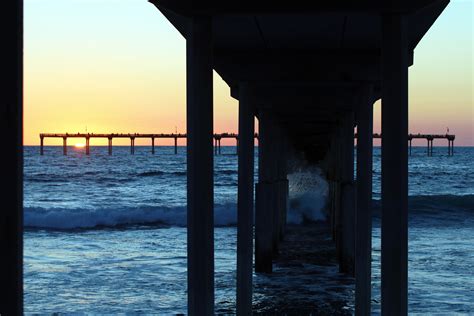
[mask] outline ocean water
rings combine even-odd
[[[24,266],[25,313],[91,313],[95,314],[142,313],[174,314],[186,312],[186,180],[185,149],[181,147],[175,156],[173,147],[157,147],[153,156],[148,147],[136,147],[135,155],[131,156],[128,147],[114,147],[113,156],[107,156],[107,147],[91,147],[91,156],[86,156],[83,149],[69,148],[68,156],[62,156],[62,147],[45,147],[45,156],[39,156],[39,147],[25,147],[24,176],[25,237]],[[426,157],[426,148],[415,148],[409,162],[410,182],[409,253],[409,310],[411,314],[440,313],[474,313],[474,187],[474,148],[455,148],[455,156],[448,157],[446,148],[435,147],[433,157]],[[215,262],[216,312],[234,313],[235,297],[235,281],[237,156],[234,147],[223,147],[223,155],[215,156]],[[304,218],[323,220],[328,186],[317,167],[300,169],[290,175],[290,197],[293,201],[288,220],[297,225]],[[374,149],[373,314],[380,313],[380,148]],[[261,288],[273,281],[269,276],[255,275],[254,305],[268,300]],[[313,288],[328,289],[334,279],[315,276]],[[353,287],[346,285],[345,300],[352,300]],[[296,290],[291,299],[306,296]],[[288,277],[285,282],[291,286],[292,278]],[[337,271],[324,270],[336,276]],[[276,273],[286,273],[283,268]]]

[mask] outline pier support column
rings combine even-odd
[[[67,155],[67,137],[63,137],[63,155]]]
[[[192,16],[187,41],[187,198],[187,247],[188,269],[188,315],[214,315],[214,222],[213,215],[214,211],[213,190],[213,104],[212,33],[212,18],[203,16]]]
[[[2,175],[0,179],[0,199],[2,203],[0,214],[0,315],[23,315],[23,309],[23,113],[23,1],[19,0],[11,2],[0,10],[0,24],[3,31],[2,38],[1,80],[2,84],[0,87],[2,98],[0,105],[0,133],[5,136],[2,140]]]
[[[411,157],[412,153],[412,140],[410,137],[409,142],[409,154]]]
[[[355,293],[356,301],[355,308],[356,315],[371,315],[371,278],[372,224],[372,165],[373,143],[373,109],[372,86],[368,85],[362,93],[362,98],[357,117],[358,118],[357,127],[358,134],[357,143],[357,177],[356,238],[356,255],[355,268],[356,288]]]
[[[218,143],[217,138],[214,138],[214,155],[217,155],[218,153]]]
[[[407,315],[408,249],[408,160],[406,139],[408,132],[408,50],[406,25],[405,16],[398,14],[388,14],[383,16],[382,32],[382,216],[381,239],[381,290],[382,300],[381,305],[382,315]]]
[[[252,274],[253,252],[254,189],[254,113],[253,106],[251,102],[251,94],[249,85],[244,83],[239,85],[239,129],[240,145],[238,148],[238,180],[237,227],[237,315],[251,315],[252,311]]]
[[[152,153],[154,156],[155,152],[155,138],[153,137],[151,138],[152,144]]]
[[[221,138],[218,138],[218,152],[220,156],[221,154]]]
[[[273,149],[272,128],[272,123],[268,112],[261,110],[259,114],[259,181],[256,186],[256,203],[255,226],[255,271],[258,272],[272,273],[272,267],[273,245],[272,243],[273,231],[273,222],[274,210],[276,206],[275,201],[275,181],[276,162]]]
[[[90,138],[88,137],[86,137],[86,147],[85,145],[86,149],[86,155],[90,155]]]
[[[340,211],[342,228],[341,245],[341,261],[340,268],[341,272],[347,273],[354,276],[355,252],[355,218],[356,214],[355,205],[354,167],[354,116],[353,111],[345,115],[342,126],[342,143],[341,152],[342,156],[341,167],[341,213]]]
[[[174,154],[177,154],[177,137],[175,137],[174,140]]]
[[[112,155],[112,139],[110,136],[108,139],[108,154],[111,155]]]
[[[131,154],[134,155],[135,151],[135,138],[133,137],[130,138],[131,143],[130,148]]]
[[[44,137],[40,137],[40,155],[44,155]]]

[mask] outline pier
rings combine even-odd
[[[155,139],[174,139],[174,153],[177,154],[178,148],[178,139],[187,139],[187,134],[175,133],[144,134],[138,133],[109,133],[111,134],[100,133],[40,133],[40,154],[44,156],[44,140],[47,138],[59,138],[63,139],[63,154],[67,156],[67,142],[68,138],[81,138],[86,140],[85,147],[86,154],[90,155],[90,139],[97,138],[108,139],[108,154],[112,156],[113,138],[123,138],[130,139],[130,153],[135,154],[135,139],[139,138],[150,139],[151,143],[151,150],[152,154],[155,154]],[[221,140],[226,138],[231,139],[235,139],[237,149],[239,142],[238,143],[239,136],[234,133],[220,133],[218,134],[213,134],[215,151],[215,155],[221,154]],[[253,137],[258,140],[258,135],[256,132]]]
[[[67,138],[82,138],[86,140],[85,147],[86,154],[90,155],[90,139],[95,138],[104,138],[108,139],[108,154],[112,155],[113,138],[126,138],[130,139],[130,151],[133,155],[135,151],[135,139],[140,138],[151,139],[151,153],[155,155],[155,139],[174,139],[174,153],[177,154],[177,140],[180,138],[187,138],[186,134],[173,133],[169,134],[162,133],[158,134],[118,133],[105,134],[101,133],[96,134],[92,133],[63,133],[40,133],[40,154],[44,155],[44,140],[47,138],[63,138],[63,154],[67,156]],[[454,155],[454,145],[455,135],[449,134],[442,135],[440,134],[408,134],[409,148],[409,153],[411,156],[412,150],[412,139],[426,139],[428,143],[427,153],[429,157],[433,155],[433,139],[448,139],[448,155]],[[230,138],[236,141],[237,152],[238,152],[239,138],[238,134],[232,133],[221,133],[217,134],[213,134],[214,144],[214,155],[221,154],[221,139]],[[374,133],[373,138],[382,138],[381,134]],[[258,135],[256,132],[253,137],[258,140]],[[355,139],[358,137],[357,133],[353,135]]]
[[[411,141],[417,138],[426,138],[431,156],[435,135],[408,135],[408,68],[414,64],[415,49],[448,4],[450,0],[431,0],[289,1],[285,2],[255,1],[149,0],[186,40],[187,236],[187,290],[189,315],[213,315],[215,311],[214,226],[214,174],[215,136],[213,132],[213,71],[217,72],[230,88],[230,95],[238,101],[238,159],[236,299],[236,315],[252,314],[253,273],[266,273],[271,278],[273,260],[278,257],[280,243],[285,237],[286,216],[288,208],[288,163],[290,155],[301,155],[309,163],[322,163],[330,189],[329,216],[330,232],[335,244],[335,256],[340,272],[355,277],[355,315],[371,315],[371,292],[373,103],[382,100],[381,210],[381,315],[408,315],[408,158]],[[23,312],[23,166],[22,148],[23,130],[23,1],[15,0],[1,11],[4,36],[4,58],[0,133],[7,136],[3,145],[4,175],[1,179],[3,210],[0,214],[1,249],[0,288],[0,314],[20,316]],[[258,182],[254,183],[254,118],[259,120]],[[355,126],[358,132],[357,157],[353,151]],[[131,153],[138,135],[124,134],[131,142]],[[85,139],[89,154],[91,135],[77,134]],[[454,140],[448,138],[451,155]],[[63,140],[66,155],[68,134]]]

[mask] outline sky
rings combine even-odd
[[[186,123],[185,100],[185,40],[156,8],[146,0],[24,0],[24,145],[38,145],[40,132],[75,133],[80,132],[101,133],[160,133],[185,132]],[[456,136],[455,146],[474,146],[473,56],[473,0],[452,0],[448,6],[415,49],[414,65],[409,68],[409,129],[411,133],[446,133],[446,129]],[[214,132],[237,132],[238,102],[230,97],[230,90],[218,75],[214,73]],[[380,132],[380,100],[374,106],[374,132]],[[91,145],[106,145],[106,140],[92,140]],[[46,145],[60,144],[61,140],[47,139]],[[128,144],[128,140],[114,140],[114,144]],[[169,145],[172,141],[160,140],[157,145]],[[137,140],[137,144],[148,144],[149,140]],[[426,145],[421,140],[413,145]],[[444,141],[434,145],[446,146]]]

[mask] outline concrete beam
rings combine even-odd
[[[214,211],[213,190],[213,109],[212,38],[212,23],[210,17],[193,17],[190,35],[187,40],[187,239],[188,271],[188,315],[214,315],[214,222],[213,215]]]
[[[167,0],[148,0],[159,8],[166,8],[180,15],[187,16],[192,16],[197,14],[216,15],[280,14],[292,14],[299,13],[303,14],[323,12],[331,12],[340,11],[349,13],[354,12],[378,13],[387,12],[407,12],[421,8],[430,4],[437,0],[404,0],[392,1],[388,0],[384,1],[376,0],[360,0],[356,2],[349,0],[317,1],[309,2],[301,0],[297,0],[290,3],[286,2],[276,2],[269,0],[264,0],[256,2],[250,0],[221,2],[217,0],[183,0],[179,1]]]

